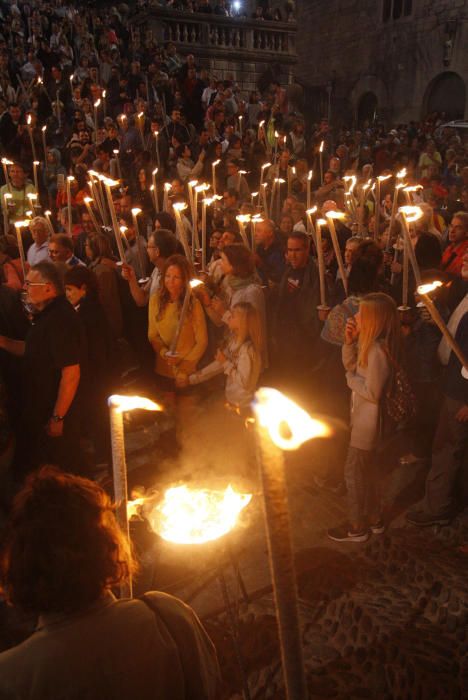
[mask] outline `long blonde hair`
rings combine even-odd
[[[262,324],[259,312],[253,305],[247,302],[239,302],[232,307],[232,311],[237,310],[241,312],[245,325],[245,336],[244,340],[250,339],[258,357],[263,360],[264,350],[264,342]]]
[[[365,296],[360,303],[360,330],[358,348],[358,364],[362,367],[367,367],[370,348],[375,341],[381,341],[385,349],[395,363],[400,363],[401,345],[401,338],[400,323],[396,304],[391,297],[383,293],[372,293]]]

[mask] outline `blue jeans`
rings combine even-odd
[[[344,469],[344,476],[347,489],[347,500],[349,520],[353,527],[364,527],[367,519],[372,523],[376,523],[381,518],[381,508],[379,482],[375,462],[375,453],[349,446]]]

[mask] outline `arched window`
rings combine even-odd
[[[383,22],[387,22],[390,18],[392,9],[392,0],[383,0],[383,11],[382,18]]]
[[[386,23],[391,20],[396,21],[402,18],[411,16],[412,12],[412,0],[382,0],[382,21]]]

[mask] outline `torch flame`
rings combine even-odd
[[[223,491],[203,489],[189,489],[186,485],[169,488],[165,493],[163,501],[155,506],[148,515],[148,519],[153,530],[159,534],[163,539],[180,544],[200,544],[220,538],[235,527],[240,512],[251,502],[252,494],[244,494],[236,493],[230,485]]]
[[[152,171],[152,175],[156,175],[158,173],[158,169],[157,167]]]
[[[165,183],[164,184],[164,189],[167,193],[172,187],[172,184],[167,182]]]
[[[313,170],[309,170],[307,178],[309,182],[310,180],[311,182],[313,175]]]
[[[252,198],[257,197],[259,193],[257,192],[252,192],[251,195]]]
[[[306,214],[309,215],[310,215],[314,214],[317,210],[317,206],[315,204],[313,207],[307,210],[306,209]]]
[[[192,279],[191,281],[190,279],[189,286],[190,286],[192,290],[199,286],[203,284],[203,283],[201,280],[197,279]]]
[[[327,212],[326,213],[326,217],[339,220],[345,218],[345,213],[333,210],[332,210]]]
[[[421,189],[423,189],[423,186],[421,185],[416,185],[412,186],[408,186],[404,188],[404,191],[407,192],[415,192]]]
[[[215,167],[222,161],[219,159],[215,161],[212,164],[213,167]]]
[[[17,228],[21,228],[29,226],[30,220],[21,220],[16,222],[15,222],[14,226]]]
[[[416,221],[422,217],[423,213],[421,208],[417,206],[403,206],[398,209],[399,212],[403,213],[408,223],[412,223]]]
[[[324,142],[323,140],[320,144],[319,151],[321,153],[323,152],[324,146]]]
[[[251,218],[252,217],[248,214],[244,214],[246,215],[240,215],[236,216],[236,220],[239,222],[243,223],[247,223],[250,222]]]
[[[443,285],[442,281],[438,280],[434,281],[434,282],[421,285],[417,287],[417,293],[420,295],[427,295]]]
[[[178,202],[173,204],[173,209],[179,212],[184,210],[187,208],[187,204],[183,202]]]
[[[31,124],[31,120],[32,120],[31,114],[28,114],[27,118],[27,122],[28,126]]]
[[[327,437],[330,433],[330,429],[325,423],[311,417],[300,407],[276,389],[263,387],[256,392],[253,407],[257,419],[261,426],[268,429],[271,439],[281,450],[295,450],[308,440],[318,437]],[[280,429],[285,425],[290,435],[286,438]]]
[[[89,203],[93,202],[93,199],[90,197],[84,197],[84,202],[89,204]]]
[[[108,406],[115,409],[121,413],[137,409],[152,411],[163,411],[162,407],[158,404],[145,397],[137,396],[126,396],[113,394],[108,399]]]
[[[131,209],[131,212],[133,216],[136,216],[141,213],[142,209],[138,207],[135,207]]]
[[[198,180],[193,180],[189,182],[188,181],[188,186],[193,188],[194,187],[198,184]]]
[[[266,163],[261,166],[262,171],[263,170],[271,166],[271,163],[269,162]]]
[[[392,175],[390,174],[386,175],[379,175],[377,179],[381,182],[382,182],[392,177]]]
[[[405,176],[406,178],[407,171],[406,167],[405,169],[404,167],[403,169],[398,172],[397,171],[396,177],[399,179],[403,179]]]
[[[101,102],[101,100],[99,99],[94,103],[94,107],[97,108],[100,106]]]
[[[325,226],[327,225],[327,221],[325,219],[321,218],[319,219],[318,219],[316,223],[320,226]]]

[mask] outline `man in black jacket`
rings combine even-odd
[[[0,336],[0,348],[23,358],[24,397],[21,426],[18,438],[17,462],[19,471],[28,471],[46,463],[54,464],[67,471],[78,471],[83,468],[79,446],[80,428],[80,378],[86,352],[84,330],[79,318],[63,294],[63,283],[58,270],[52,262],[40,262],[28,271],[25,283],[29,305],[35,309],[34,322],[23,341]]]
[[[302,232],[293,232],[287,239],[286,259],[288,264],[279,284],[273,330],[274,368],[278,373],[279,379],[289,387],[307,388],[320,364],[320,324],[316,308],[320,304],[318,272],[314,261],[310,256],[310,243],[307,235]]]

